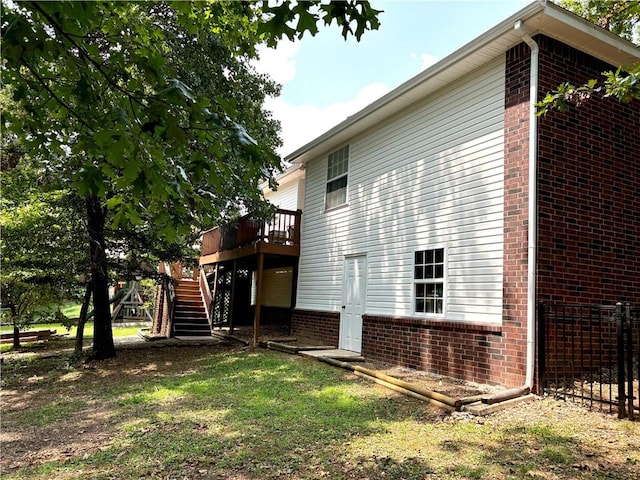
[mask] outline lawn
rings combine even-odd
[[[68,363],[69,341],[49,344],[45,351],[4,354],[1,397],[3,454],[0,463],[3,479],[286,479],[576,479],[640,479],[640,423],[626,421],[550,399],[541,399],[481,419],[462,413],[451,414],[319,362],[274,351],[219,345],[119,350],[116,359],[81,365]]]
[[[59,334],[67,334],[71,337],[75,337],[77,332],[77,327],[73,326],[69,329],[63,325],[55,323],[35,323],[23,330],[27,331],[46,330],[55,330]],[[118,337],[136,335],[141,327],[139,326],[122,326],[112,325],[113,337]],[[84,335],[83,335],[85,339],[93,339],[93,322],[90,321],[85,324]],[[5,333],[13,332],[13,327],[5,325],[0,328],[0,332]]]
[[[70,329],[59,323],[34,323],[21,330],[29,331],[42,330],[55,330],[59,334],[67,334],[71,337],[75,338],[77,331],[77,327],[73,325]],[[61,306],[61,312],[68,318],[78,320],[80,313],[81,305],[71,302]],[[116,337],[136,335],[140,327],[121,327],[114,323],[113,328],[113,335]],[[93,321],[89,320],[85,325],[84,334],[85,339],[93,339]],[[8,333],[13,331],[13,326],[4,324],[6,325],[0,325],[0,333]]]
[[[22,330],[28,331],[45,330],[54,330],[59,334],[66,334],[75,339],[77,331],[77,327],[72,325],[70,329],[59,323],[34,323]],[[114,337],[131,336],[136,335],[141,327],[135,326],[131,327],[121,326],[114,324],[112,329]],[[80,312],[81,306],[74,303],[68,303],[61,308],[62,313],[68,318],[73,319],[78,319]],[[90,319],[85,326],[83,338],[91,340],[93,337],[93,323]],[[0,325],[0,333],[8,333],[13,331],[12,325]],[[6,343],[2,347],[2,351],[8,350]]]

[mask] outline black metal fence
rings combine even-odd
[[[612,306],[551,304],[540,303],[538,313],[538,349],[539,385],[541,392],[580,402],[589,406],[617,412],[619,418],[640,419],[638,408],[640,396],[639,374],[640,368],[640,307],[620,303]]]

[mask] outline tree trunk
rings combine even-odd
[[[93,285],[94,329],[93,348],[91,359],[101,360],[115,357],[116,353],[113,339],[108,289],[107,259],[106,261],[104,230],[106,211],[98,197],[93,196],[86,199],[89,240],[90,244],[91,274],[91,281]]]
[[[17,324],[17,309],[15,304],[11,303],[10,307],[11,315],[13,322],[13,350],[17,350],[21,348],[20,337],[20,333],[19,328]]]
[[[78,322],[75,343],[74,353],[77,355],[81,355],[83,350],[83,341],[84,329],[87,319],[87,315],[92,292],[93,288],[93,282],[89,281],[86,287],[85,295],[83,301],[81,308],[80,315]]]

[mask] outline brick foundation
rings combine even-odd
[[[295,309],[292,314],[291,325],[292,331],[292,335],[305,337],[311,339],[330,345],[338,345],[339,337],[340,314],[337,312],[325,312]]]
[[[374,358],[410,368],[483,383],[502,383],[500,372],[504,366],[505,358],[501,351],[501,327],[494,325],[468,324],[409,317],[393,317],[370,315],[364,315],[363,320],[363,345],[362,352],[365,357]]]

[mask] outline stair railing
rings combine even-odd
[[[200,269],[199,274],[199,285],[207,317],[208,322],[211,328],[213,328],[212,322],[213,312],[213,297],[205,274],[204,269]]]
[[[156,296],[153,322],[151,332],[155,335],[163,336],[168,338],[172,335],[173,313],[176,297],[174,283],[172,278],[162,271],[160,271],[162,276],[158,286]]]
[[[173,314],[175,306],[176,300],[176,296],[174,282],[173,278],[165,279],[166,305],[167,313],[167,317],[166,322],[164,326],[164,335],[168,338],[173,336]]]

